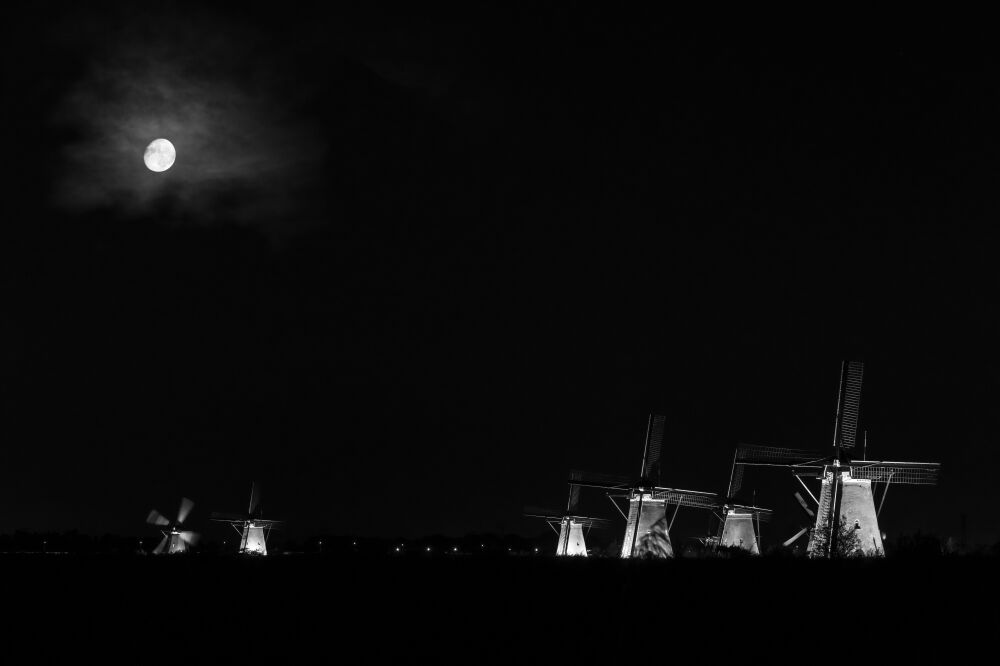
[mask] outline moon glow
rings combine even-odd
[[[155,172],[163,172],[170,168],[174,163],[176,156],[176,152],[172,143],[166,139],[158,138],[153,141],[146,147],[143,159],[148,169]]]

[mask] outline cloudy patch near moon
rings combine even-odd
[[[72,210],[100,209],[128,216],[167,214],[179,222],[200,223],[227,222],[296,226],[320,214],[316,170],[326,157],[325,141],[315,124],[295,113],[293,102],[279,92],[285,72],[271,64],[256,66],[251,54],[262,36],[230,26],[216,32],[228,36],[220,40],[209,28],[183,30],[184,39],[157,18],[123,20],[120,26],[82,26],[83,39],[92,41],[90,59],[82,77],[67,92],[53,121],[63,131],[70,131],[77,138],[66,146],[66,163],[53,195],[57,205]],[[167,173],[152,173],[136,161],[153,139],[168,136],[184,158]]]

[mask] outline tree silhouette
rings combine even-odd
[[[847,517],[842,515],[839,523],[835,551],[832,557],[841,558],[850,558],[863,557],[876,554],[873,548],[866,550],[859,535],[860,530],[856,529],[854,524],[848,521]]]
[[[673,557],[673,551],[669,536],[667,525],[666,517],[664,516],[654,523],[648,534],[644,535],[640,538],[636,554],[638,558],[668,558]]]

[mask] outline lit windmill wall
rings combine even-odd
[[[720,542],[721,547],[738,547],[749,551],[753,554],[760,554],[753,521],[753,514],[738,512],[730,509],[726,514]]]
[[[672,545],[666,526],[666,501],[662,499],[655,499],[651,493],[636,493],[630,500],[628,518],[621,556],[626,559],[643,553],[658,557],[673,557]]]
[[[841,490],[842,494],[840,510],[841,524],[855,534],[857,547],[866,554],[873,555],[880,555],[884,553],[870,479],[852,479],[849,473],[843,473]]]
[[[251,522],[245,526],[241,542],[241,552],[249,554],[267,555],[266,541],[263,527]]]
[[[561,521],[559,539],[556,555],[563,556],[587,556],[587,552],[583,530],[584,524],[570,518],[566,518]]]

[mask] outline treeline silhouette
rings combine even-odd
[[[312,555],[385,557],[552,556],[554,549],[551,535],[525,537],[517,535],[473,534],[457,537],[434,535],[417,538],[378,538],[331,534],[317,535],[302,539],[283,539],[276,530],[269,541],[269,552],[273,554],[305,554]],[[0,553],[76,554],[81,555],[149,555],[162,538],[157,534],[134,535],[89,535],[78,531],[44,532],[18,530],[12,533],[0,534]],[[951,538],[944,539],[932,534],[919,532],[901,535],[885,542],[886,556],[890,558],[975,557],[1000,557],[1000,542],[992,544],[963,544]],[[682,559],[751,558],[750,554],[740,548],[710,549],[693,540],[675,550],[677,557]],[[192,555],[220,555],[236,553],[240,538],[234,533],[230,539],[206,539],[190,550]],[[771,559],[805,557],[804,547],[791,549],[774,545],[765,548],[761,557]],[[592,544],[589,553],[591,558],[617,559],[621,545],[613,541],[606,544]]]

